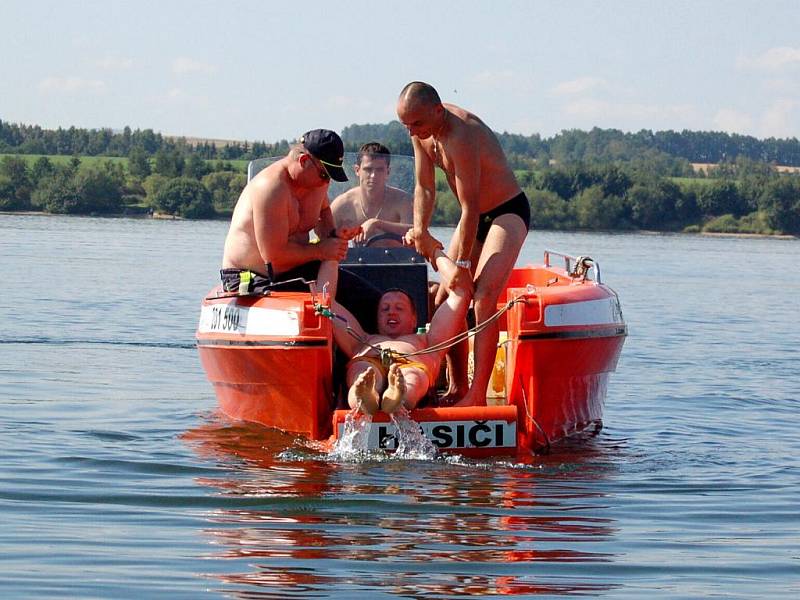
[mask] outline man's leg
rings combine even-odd
[[[388,414],[395,412],[400,406],[404,406],[409,410],[413,409],[427,392],[430,383],[427,375],[422,369],[409,366],[404,369],[396,363],[391,365],[388,374],[388,386],[383,395],[380,406],[382,410]]]
[[[448,383],[448,390],[441,399],[441,404],[446,406],[461,400],[467,394],[469,386],[468,373],[469,343],[467,339],[451,347],[446,356],[446,368]],[[473,262],[473,277],[482,248],[482,242],[475,240],[471,258]],[[447,299],[447,292],[444,286],[439,286],[435,304],[437,308]],[[456,236],[452,238],[448,256],[454,257],[457,250]],[[465,320],[457,333],[467,330],[467,324]]]
[[[500,295],[505,289],[507,282],[527,233],[527,228],[519,216],[505,213],[494,220],[482,249],[478,263],[475,293],[473,300],[477,325],[483,323],[497,311],[497,301]],[[486,399],[486,390],[494,365],[499,334],[499,325],[494,321],[474,337],[474,371],[472,385],[467,393],[457,406],[485,405]]]
[[[373,366],[365,362],[357,362],[350,365],[347,371],[346,382],[348,386],[348,405],[354,409],[359,409],[366,414],[373,415],[378,411],[380,397],[378,392],[385,384],[382,374]]]

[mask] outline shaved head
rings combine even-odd
[[[436,90],[429,84],[423,82],[415,81],[406,85],[401,92],[399,96],[399,101],[407,103],[407,105],[424,105],[433,106],[441,104],[441,100]]]

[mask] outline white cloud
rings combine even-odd
[[[715,130],[723,131],[729,133],[734,133],[745,134],[752,131],[753,123],[753,119],[750,115],[734,109],[724,108],[717,111],[712,120]]]
[[[207,74],[212,74],[217,72],[217,67],[200,61],[185,57],[178,57],[172,61],[172,72],[180,75],[196,73]]]
[[[550,92],[554,95],[560,96],[565,95],[574,95],[584,93],[596,88],[606,86],[606,81],[601,78],[587,76],[559,83],[551,88]]]
[[[95,94],[105,92],[107,88],[106,83],[100,80],[86,79],[79,77],[47,77],[39,82],[38,86],[39,90],[45,93],[64,93],[71,94],[90,93]]]
[[[740,57],[737,61],[737,66],[744,68],[752,68],[762,70],[778,70],[791,65],[800,65],[800,48],[785,47],[775,47],[768,50],[760,55],[753,57]]]
[[[636,103],[614,103],[593,98],[585,98],[565,104],[562,111],[569,116],[594,120],[599,124],[608,120],[641,121],[654,121],[666,118],[685,120],[691,120],[695,115],[695,108],[689,105],[659,105]]]
[[[362,97],[356,97],[341,95],[335,95],[327,98],[327,103],[333,110],[368,110],[372,108],[372,103],[368,100]]]
[[[116,57],[108,57],[94,61],[96,66],[102,69],[112,71],[120,71],[127,70],[133,67],[134,63],[133,59]]]
[[[800,81],[787,78],[773,78],[771,79],[766,79],[763,83],[763,89],[774,96],[777,95],[783,96],[790,95],[800,95]]]
[[[157,94],[150,97],[150,101],[162,108],[167,107],[178,108],[182,110],[207,109],[211,104],[209,98],[205,95],[188,92],[182,88],[178,87],[173,87],[160,94]]]
[[[507,69],[503,70],[495,71],[486,70],[480,73],[476,74],[470,79],[471,83],[488,86],[492,86],[505,85],[509,83],[514,83],[522,79],[512,70]]]
[[[785,98],[778,100],[767,109],[762,116],[760,127],[762,136],[767,137],[776,137],[780,138],[791,137],[791,131],[797,131],[793,126],[800,122],[800,102]]]

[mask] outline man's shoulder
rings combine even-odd
[[[259,199],[266,200],[273,198],[279,198],[290,194],[290,188],[285,169],[279,169],[271,170],[274,165],[272,165],[257,174],[247,185],[247,190],[249,194],[254,196]]]
[[[353,188],[349,189],[342,193],[337,196],[334,200],[334,202],[339,201],[352,201],[356,197],[360,190],[357,186]]]
[[[331,206],[332,207],[342,208],[354,205],[358,197],[359,191],[357,187],[346,191],[339,195],[332,201]]]
[[[403,201],[413,201],[413,196],[409,193],[403,189],[387,185],[385,189],[386,194],[386,198],[394,202]]]

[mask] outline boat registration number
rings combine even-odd
[[[466,420],[462,421],[423,421],[418,424],[427,438],[439,449],[498,448],[512,448],[516,446],[516,422],[503,420]],[[373,423],[369,433],[368,448],[373,449],[382,449],[393,450],[397,449],[400,439],[396,426],[392,423]],[[344,423],[339,423],[339,436],[343,434]]]
[[[249,308],[241,307],[226,303],[215,304],[202,306],[198,329],[199,333],[232,333],[250,335],[296,336],[300,333],[300,328],[297,314],[293,311],[288,311],[253,307]]]

